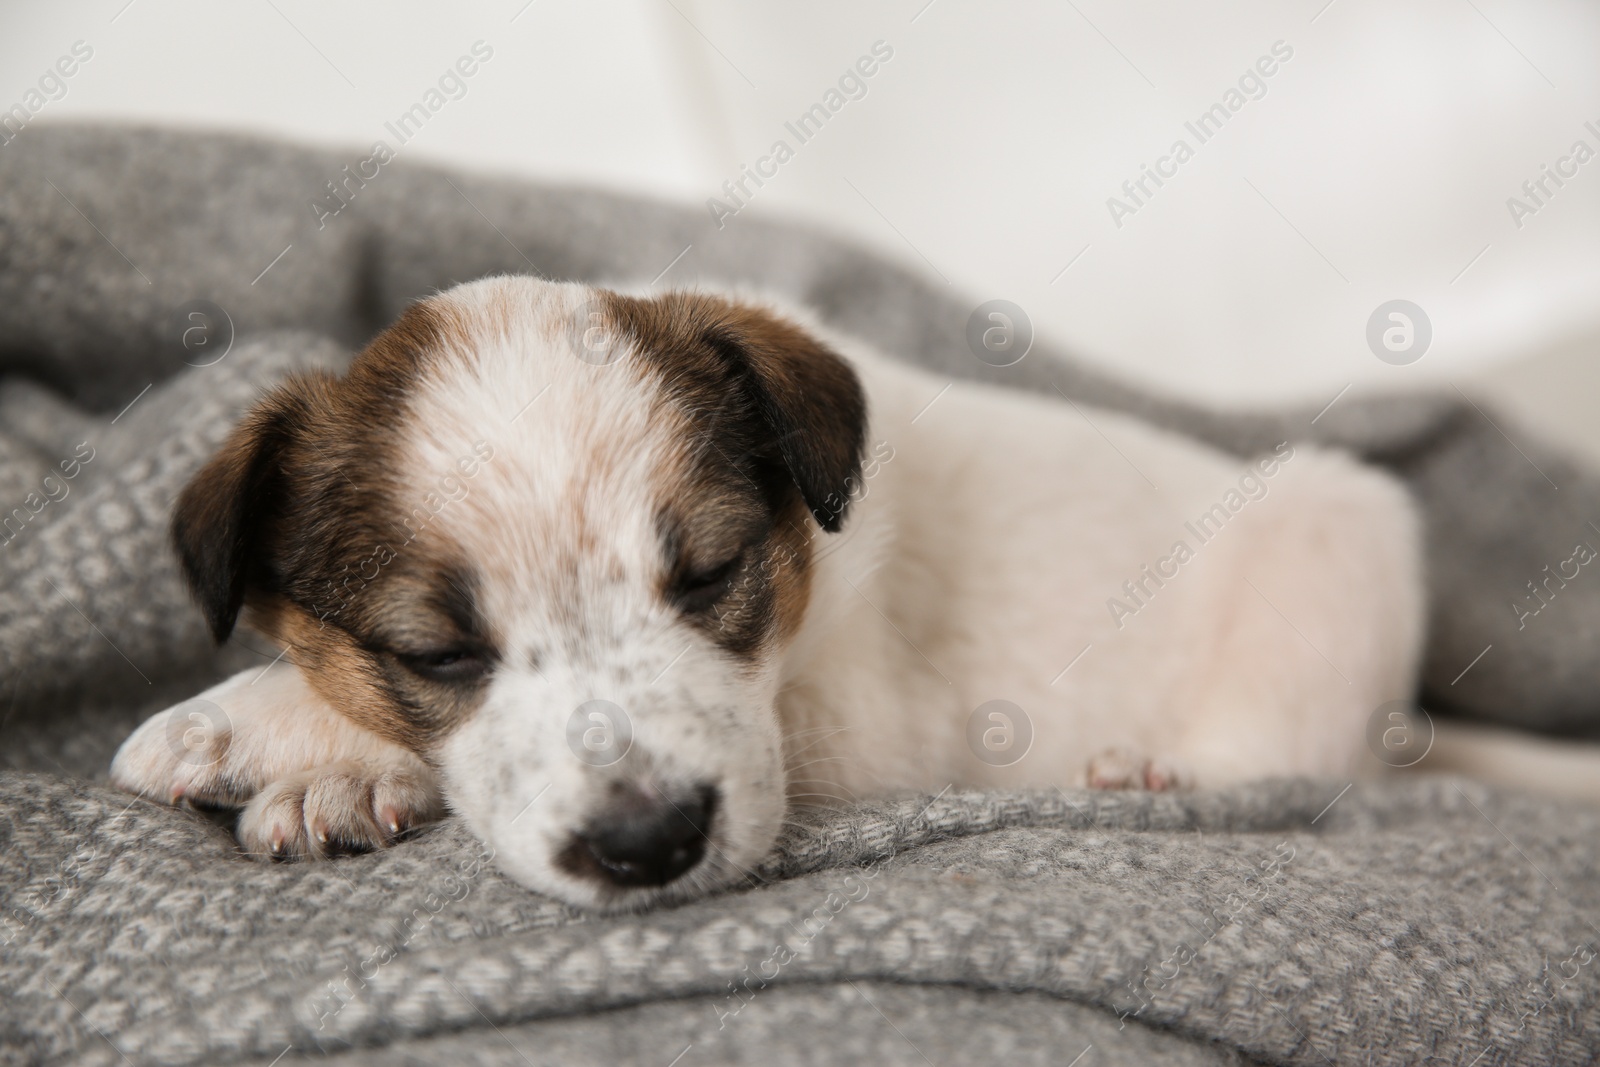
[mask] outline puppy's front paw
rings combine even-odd
[[[258,785],[247,766],[241,765],[240,753],[232,753],[234,734],[231,720],[212,703],[197,698],[156,714],[138,727],[117,752],[109,773],[113,785],[122,790],[170,805],[187,798],[208,806],[235,806],[243,803]]]
[[[412,751],[359,727],[326,703],[293,665],[285,664],[266,673],[248,671],[149,719],[128,738],[113,761],[110,778],[117,787],[167,804],[189,803],[202,808],[243,808],[235,831],[246,851],[268,857],[317,858],[387,846],[410,828],[441,818],[444,809],[438,776]]]
[[[1185,788],[1190,784],[1188,776],[1167,760],[1142,759],[1126,748],[1113,748],[1098,754],[1088,762],[1085,781],[1090,789],[1143,789],[1156,792]]]
[[[385,761],[347,760],[303,771],[270,784],[251,800],[239,819],[236,834],[246,853],[272,859],[321,858],[368,851],[389,846],[408,830],[440,818],[444,814],[439,783],[434,772],[418,759]]]

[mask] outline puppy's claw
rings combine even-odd
[[[267,853],[278,859],[319,859],[374,850],[393,844],[403,829],[438,819],[444,812],[438,782],[427,765],[377,765],[351,759],[306,771],[273,783],[251,800],[240,818],[236,834],[247,853]]]
[[[1141,759],[1126,748],[1114,748],[1101,753],[1089,761],[1086,774],[1087,786],[1092,789],[1142,789],[1154,792],[1161,792],[1188,787],[1188,776],[1169,761]]]
[[[1090,760],[1087,770],[1087,784],[1090,789],[1126,789],[1133,785],[1139,772],[1137,759],[1129,750],[1122,748],[1113,748],[1099,754]]]
[[[1142,774],[1145,788],[1154,793],[1186,788],[1188,784],[1187,774],[1170,762],[1162,760],[1150,760],[1145,763]]]
[[[277,860],[316,858],[388,846],[408,829],[442,817],[444,808],[437,774],[413,752],[359,728],[318,696],[296,666],[289,664],[264,676],[257,670],[246,670],[195,698],[154,715],[138,727],[120,747],[111,767],[112,784],[132,794],[204,812],[241,808],[234,832],[247,854]],[[192,730],[198,714],[208,731]]]

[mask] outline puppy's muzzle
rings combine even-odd
[[[624,888],[665,886],[695,868],[704,859],[721,794],[714,786],[700,785],[686,790],[672,791],[621,782],[613,784],[606,805],[572,838],[559,857],[560,864],[572,874],[604,885]]]

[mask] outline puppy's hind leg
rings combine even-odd
[[[1284,775],[1351,776],[1360,768],[1366,721],[1384,703],[1413,696],[1420,657],[1424,612],[1419,526],[1412,500],[1399,483],[1344,456],[1301,447],[1270,480],[1266,497],[1245,505],[1201,552],[1209,554],[1203,608],[1209,653],[1196,659],[1190,700],[1180,709],[1179,745],[1173,754],[1191,769],[1202,787]]]

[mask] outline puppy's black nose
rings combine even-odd
[[[665,886],[702,861],[718,803],[718,790],[708,785],[676,795],[625,788],[575,839],[568,853],[575,871],[620,887]]]

